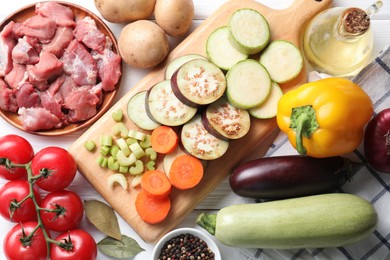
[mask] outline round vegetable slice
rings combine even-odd
[[[275,117],[277,113],[277,105],[280,98],[282,97],[283,93],[282,89],[280,87],[277,83],[273,82],[272,81],[271,91],[269,95],[265,101],[260,105],[253,108],[249,109],[249,114],[254,117],[260,119],[266,119]]]
[[[206,129],[212,134],[221,139],[237,139],[242,137],[246,135],[250,128],[250,116],[247,110],[240,109],[233,106],[223,97],[209,105],[206,110],[202,113],[202,121]]]
[[[226,89],[226,81],[225,76],[221,69],[209,61],[201,59],[197,59],[188,62],[181,66],[174,74],[171,79],[171,86],[176,97],[186,104],[193,107],[197,107],[201,105],[206,105],[212,103],[223,95]]]
[[[136,125],[141,128],[145,130],[152,130],[160,126],[160,123],[156,122],[149,117],[146,111],[146,101],[147,91],[142,91],[137,93],[133,96],[130,99],[127,106],[127,114],[130,120]]]
[[[266,19],[257,11],[253,9],[247,8],[243,8],[234,12],[231,16],[228,23],[229,29],[234,39],[246,54],[254,54],[260,52],[268,43],[270,39],[270,30],[269,25]]]
[[[151,145],[154,151],[155,151],[162,154],[167,154],[173,151],[178,145],[178,136],[174,130],[170,127],[166,126],[161,126],[153,130],[153,131],[151,135]]]
[[[158,83],[151,88],[148,93],[147,100],[147,112],[150,117],[161,124],[169,126],[176,126],[184,124],[188,121],[196,114],[197,110],[196,108],[186,105],[175,96],[172,90],[170,80],[165,80]]]
[[[179,57],[175,59],[167,65],[167,67],[165,73],[165,79],[171,79],[171,78],[175,71],[181,67],[184,64],[189,61],[197,59],[202,59],[207,60],[207,58],[201,55],[197,54],[188,54]]]
[[[299,49],[292,43],[288,41],[282,40],[276,40],[272,41],[262,53],[259,60],[262,65],[267,69],[270,75],[272,80],[278,83],[284,83],[289,81],[297,77],[301,71],[303,67],[303,58],[301,53]]]
[[[171,191],[172,186],[167,176],[164,172],[157,170],[150,170],[152,171],[147,171],[143,174],[141,182],[141,186],[144,191],[150,196],[161,199],[169,195]]]
[[[204,128],[201,117],[200,115],[196,115],[192,120],[183,125],[181,132],[181,136],[180,140],[181,142],[182,148],[190,154],[200,159],[205,160],[211,160],[216,159],[222,156],[227,150],[229,146],[229,141],[223,140],[218,138],[211,134]]]
[[[183,154],[175,158],[170,168],[169,175],[169,180],[174,187],[181,190],[185,190],[190,189],[196,186],[202,180],[204,172],[203,166],[200,160],[193,156],[187,154]]]
[[[261,105],[266,100],[271,90],[271,79],[266,69],[258,62],[252,59],[248,59],[237,63],[228,72],[226,76],[227,80],[227,87],[226,94],[228,102],[235,107],[242,109],[249,109]]]
[[[209,58],[213,63],[219,67],[224,70],[228,70],[235,64],[240,61],[247,59],[248,55],[244,53],[233,44],[232,36],[227,26],[224,26],[217,29],[211,33],[207,40],[206,44],[206,48],[207,54]]]
[[[137,196],[135,202],[135,208],[141,219],[147,223],[152,224],[156,224],[162,222],[167,216],[170,210],[171,206],[171,201],[169,196],[159,199],[153,197],[148,195],[145,191],[141,190]]]

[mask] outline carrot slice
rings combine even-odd
[[[151,145],[153,149],[157,152],[162,154],[166,154],[171,152],[177,147],[178,143],[178,136],[177,134],[171,127],[162,125],[154,129],[151,135]]]
[[[150,171],[146,171],[142,177],[141,184],[142,189],[150,196],[157,198],[162,198],[168,196],[171,190],[172,185],[171,184],[168,178],[164,172],[157,170],[148,170]]]
[[[168,174],[171,184],[178,189],[183,190],[189,189],[195,187],[201,180],[203,176],[204,171],[203,166],[200,160],[193,156],[187,154],[183,154],[175,158],[171,166],[169,174]]]
[[[136,198],[135,203],[136,210],[142,220],[150,224],[157,224],[163,221],[167,216],[170,210],[171,206],[171,202],[169,196],[159,199],[149,196],[143,189],[139,193]]]

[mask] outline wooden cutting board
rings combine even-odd
[[[114,123],[111,117],[112,112],[120,108],[125,112],[129,98],[139,91],[147,89],[163,79],[166,65],[175,58],[186,54],[195,53],[206,55],[205,48],[205,43],[210,33],[217,28],[227,24],[230,15],[235,11],[241,8],[252,8],[257,10],[265,16],[271,26],[272,39],[283,39],[291,41],[299,47],[302,31],[311,18],[321,11],[329,7],[332,1],[328,0],[317,1],[313,0],[296,0],[289,8],[282,10],[271,9],[255,1],[243,0],[233,0],[225,3],[212,15],[202,23],[199,27],[171,52],[165,63],[156,68],[127,93],[105,114],[78,139],[72,145],[69,150],[76,160],[80,171],[90,183],[125,221],[136,231],[141,238],[147,242],[155,242],[166,233],[171,230],[229,175],[231,169],[241,162],[249,158],[255,152],[258,157],[263,156],[267,150],[275,135],[274,134],[277,127],[275,119],[261,120],[252,120],[250,132],[243,138],[231,142],[227,153],[222,157],[208,163],[203,180],[200,184],[191,190],[183,191],[173,190],[171,194],[172,207],[168,217],[164,222],[156,225],[149,225],[142,221],[135,210],[134,201],[139,190],[135,189],[124,190],[119,186],[115,186],[113,190],[107,186],[106,178],[113,172],[102,168],[96,163],[97,153],[90,153],[84,149],[83,144],[88,140],[95,140],[98,144],[101,134],[111,134]],[[282,85],[284,92],[306,82],[306,69],[292,82]],[[139,130],[126,116],[125,123],[129,128]],[[158,163],[157,168],[162,170],[162,163]],[[133,177],[128,177],[129,181]]]

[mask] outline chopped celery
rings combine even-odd
[[[145,135],[145,136],[144,140],[139,142],[140,146],[144,149],[151,147],[150,138],[151,140],[151,136],[152,135],[149,134]]]
[[[100,154],[104,155],[108,155],[110,151],[110,147],[108,146],[101,146],[100,151],[99,149]]]
[[[124,166],[120,165],[119,168],[119,172],[122,173],[128,173],[129,169],[129,167],[128,166]]]
[[[138,174],[140,175],[135,175],[133,179],[132,177],[131,183],[131,187],[135,188],[139,186],[141,184],[142,178],[142,174]]]
[[[84,143],[84,145],[85,149],[89,151],[91,151],[95,150],[96,146],[95,142],[91,140],[87,141]]]
[[[135,154],[136,158],[138,159],[144,156],[145,156],[145,152],[141,147],[138,142],[133,144],[132,143],[129,147],[133,154]]]
[[[130,129],[128,134],[128,138],[129,137],[142,141],[144,140],[146,135],[144,133],[134,130]]]
[[[120,138],[116,140],[116,142],[120,149],[124,154],[125,156],[129,156],[131,152],[125,140],[126,139]]]
[[[144,169],[144,166],[143,161],[139,160],[136,161],[134,166],[130,167],[129,172],[129,173],[133,175],[137,175],[143,173]]]
[[[112,144],[112,142],[113,140],[111,135],[101,135],[101,145],[106,146],[111,146]]]
[[[122,109],[118,109],[118,110],[112,113],[112,117],[114,121],[119,122],[121,122],[123,118],[123,113]]]
[[[105,157],[101,155],[97,158],[97,161],[98,165],[104,168],[107,167],[108,161],[109,160]]]
[[[117,153],[116,158],[119,165],[124,166],[129,166],[135,163],[137,159],[135,155],[135,154],[132,153],[128,156],[125,155],[122,150],[119,150]]]
[[[112,129],[115,136],[121,136],[122,138],[126,138],[128,135],[128,130],[125,124],[121,122],[119,122],[115,124]]]
[[[111,175],[107,178],[107,182],[109,187],[113,188],[115,183],[117,183],[125,190],[127,190],[128,186],[127,180],[125,176],[123,174],[119,173],[116,173]]]
[[[157,152],[151,147],[145,149],[145,154],[148,155],[150,160],[155,161],[157,158]]]
[[[138,140],[133,138],[127,138],[126,141],[127,145],[130,145],[138,142]]]
[[[114,170],[115,171],[119,169],[119,164],[117,160],[115,160],[115,158],[111,156],[109,157],[108,158],[108,163],[107,165],[110,170]]]
[[[115,159],[116,157],[116,155],[117,153],[120,149],[118,145],[114,145],[110,147],[110,151],[111,157],[112,155]]]
[[[146,164],[147,171],[148,170],[155,170],[155,161],[148,161]]]

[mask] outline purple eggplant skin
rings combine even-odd
[[[281,156],[261,158],[244,163],[236,167],[230,175],[229,182],[233,192],[240,196],[258,199],[271,200],[284,199],[333,192],[339,189],[342,185],[351,180],[352,177],[364,164],[353,162],[346,158],[338,156],[325,158],[316,158],[298,155],[289,155],[287,156]]]

